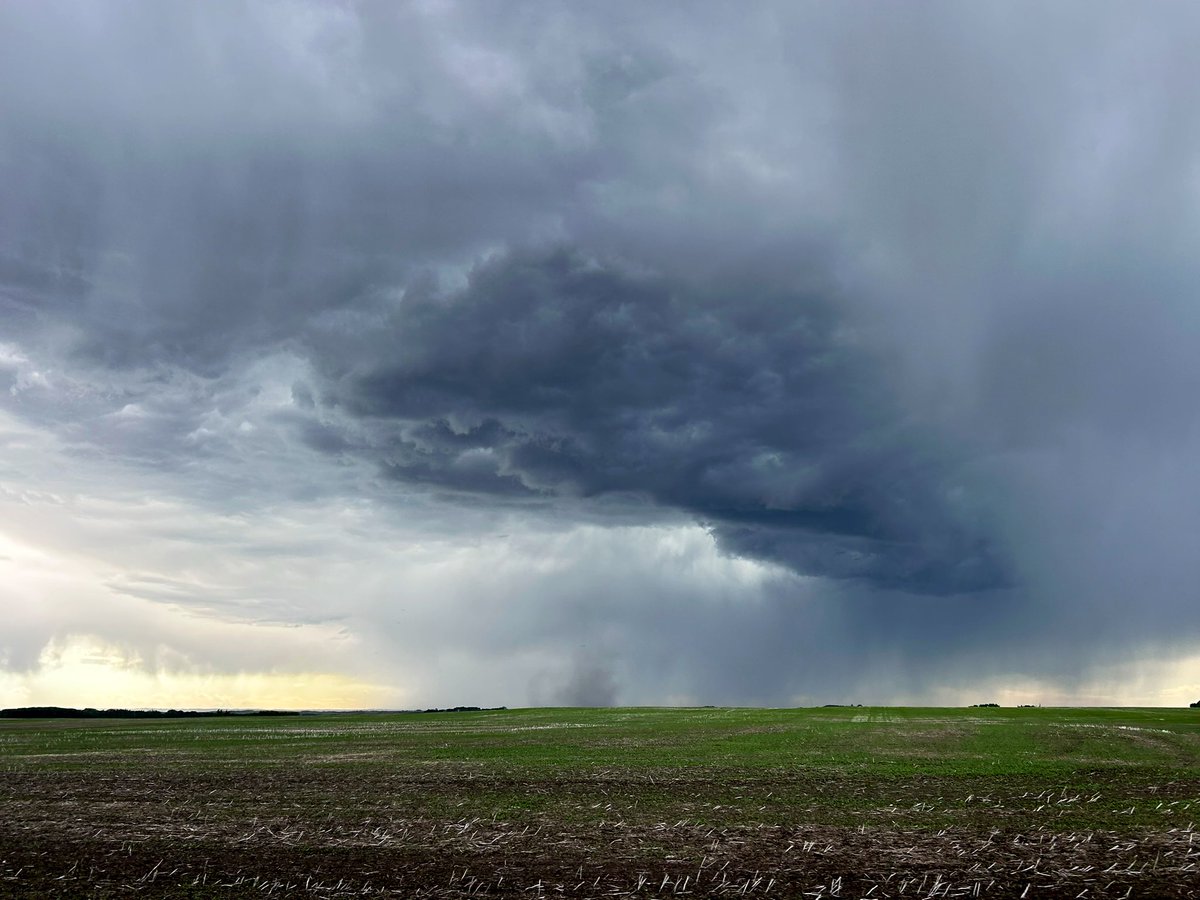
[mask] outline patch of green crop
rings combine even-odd
[[[1200,714],[1195,710],[1134,709],[854,708],[805,709],[541,709],[419,714],[319,715],[267,719],[0,721],[0,773],[74,773],[97,789],[133,776],[174,790],[228,793],[230,815],[267,815],[283,801],[308,814],[497,817],[513,821],[688,821],[705,824],[762,823],[898,824],[908,827],[989,826],[999,823],[1114,828],[1186,824],[1200,812]]]

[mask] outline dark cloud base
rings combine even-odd
[[[964,460],[903,412],[888,385],[885,365],[856,343],[853,330],[828,298],[788,293],[746,277],[701,286],[631,273],[573,250],[506,255],[476,267],[465,290],[449,294],[416,291],[403,295],[356,371],[332,387],[334,404],[394,436],[382,464],[390,477],[484,496],[593,497],[611,493],[643,497],[646,503],[687,512],[706,524],[727,551],[777,562],[802,573],[863,580],[873,585],[924,593],[955,593],[998,588],[1009,583],[1001,548],[985,527],[962,473]]]

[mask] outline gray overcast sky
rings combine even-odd
[[[0,4],[0,685],[0,703],[332,706],[566,703],[1091,702],[1181,703],[1200,698],[1200,351],[1200,56],[1200,10],[1191,4],[1025,3],[84,3]]]

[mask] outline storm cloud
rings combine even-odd
[[[1030,698],[1083,696],[1106,669],[1188,656],[1197,637],[1200,333],[1195,243],[1200,233],[1200,65],[1190,47],[1200,16],[1184,5],[1132,12],[1110,4],[751,5],[347,4],[94,4],[51,2],[0,7],[0,476],[19,616],[0,638],[0,669],[28,674],[80,635],[116,648],[147,670],[288,671],[290,628],[320,671],[406,688],[381,695],[396,703],[731,702],[959,697],[956,691],[1025,684]],[[50,559],[71,560],[79,580],[58,583]],[[255,628],[275,641],[256,658]]]
[[[415,291],[398,299],[363,369],[344,376],[332,398],[353,416],[392,424],[391,439],[378,448],[389,476],[463,492],[533,498],[615,495],[688,512],[710,527],[722,549],[786,564],[801,573],[862,579],[870,584],[940,594],[1006,586],[1005,564],[971,495],[966,461],[908,417],[889,387],[886,367],[860,346],[836,299],[762,281],[752,270],[697,284],[629,274],[614,266],[561,251],[539,256],[508,255],[474,269],[465,290],[446,297]]]

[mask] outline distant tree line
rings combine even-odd
[[[188,710],[154,710],[102,709],[88,708],[81,709],[48,706],[44,707],[0,708],[0,718],[20,718],[31,719],[54,718],[74,718],[78,719],[107,718],[157,719],[168,718],[202,718],[222,716],[290,716],[299,714],[291,711],[263,710],[231,711],[227,710],[204,711]]]
[[[1200,700],[1197,701],[1190,704],[1190,708],[1200,708]]]
[[[450,708],[431,708],[420,710],[414,712],[423,713],[461,712],[474,711],[500,711],[508,709],[504,706],[487,708],[483,708],[476,706],[458,706]]]

